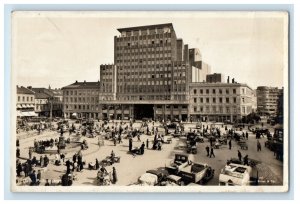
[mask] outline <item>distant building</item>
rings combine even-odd
[[[279,112],[278,105],[280,98],[281,94],[283,98],[283,89],[280,89],[276,87],[272,87],[260,86],[261,87],[257,87],[257,92],[256,90],[257,98],[257,112],[261,115],[274,116]]]
[[[60,89],[51,89],[49,85],[49,88],[34,88],[30,86],[26,87],[35,93],[35,112],[36,112],[38,116],[49,117],[50,117],[52,111],[52,116],[55,117],[61,117],[62,115],[62,105],[63,107],[62,100],[62,93]]]
[[[224,83],[224,78],[223,74],[219,73],[215,73],[213,74],[207,74],[206,77],[206,82],[209,83],[218,83],[216,82]]]
[[[233,83],[190,83],[190,94],[189,111],[191,120],[210,121],[222,122],[225,121],[235,121],[242,118],[242,116],[245,116],[252,112],[252,100],[253,90],[249,86],[245,84]]]
[[[77,81],[74,83],[69,85],[62,88],[63,94],[63,109],[64,117],[69,118],[73,117],[76,118],[92,118],[96,119],[99,117],[98,113],[100,112],[99,107],[99,92],[100,82],[85,82],[87,81],[81,82],[77,82]]]
[[[34,111],[35,105],[35,93],[31,90],[22,86],[17,86],[17,105],[16,103],[17,115],[19,117],[27,117],[34,116],[36,115]]]

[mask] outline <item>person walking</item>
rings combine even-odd
[[[248,132],[246,130],[246,138],[248,141]]]
[[[242,155],[240,151],[238,149],[238,155],[239,161],[242,161]]]
[[[95,165],[97,171],[100,167],[98,159],[96,157],[96,160]]]
[[[144,154],[144,150],[145,146],[144,142],[143,142],[140,148],[141,155],[143,155]]]
[[[215,156],[213,147],[211,147],[210,152],[210,159],[212,155],[214,158]]]
[[[117,180],[118,180],[117,177],[117,173],[115,167],[113,167],[112,176],[112,183],[115,184],[116,184]]]
[[[18,147],[16,150],[16,157],[19,158],[20,156],[20,149]]]
[[[207,157],[208,157],[210,153],[209,149],[210,150],[209,146],[206,146]]]
[[[149,146],[149,140],[147,138],[146,143],[146,147],[148,150]]]
[[[32,158],[32,150],[33,149],[29,148],[29,153],[28,151],[29,157],[30,161]]]
[[[229,143],[229,148],[231,151],[232,146],[232,142],[230,138],[228,145]]]
[[[260,144],[259,140],[257,140],[257,151],[261,151],[261,142]]]
[[[244,165],[248,165],[247,166],[249,165],[248,159],[248,155],[247,154],[244,158]]]
[[[129,141],[129,150],[131,153],[132,149],[132,138],[130,138]]]

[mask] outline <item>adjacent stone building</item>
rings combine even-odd
[[[35,105],[35,93],[31,90],[25,87],[21,86],[17,86],[17,105],[16,103],[17,115],[19,117],[29,117],[34,116],[36,115],[34,111]]]
[[[253,90],[249,86],[245,84],[233,83],[190,83],[190,92],[189,111],[191,120],[210,121],[222,122],[225,121],[235,121],[248,114],[252,112],[252,94]]]

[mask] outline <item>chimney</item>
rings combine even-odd
[[[234,77],[232,80],[232,83],[235,83]]]
[[[228,75],[227,82],[228,84],[230,80],[230,77]]]
[[[75,83],[77,84],[78,82],[76,79]]]

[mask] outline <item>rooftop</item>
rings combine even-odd
[[[89,82],[83,81],[85,82],[80,82],[76,81],[75,83],[68,85],[64,87],[61,88],[64,89],[70,89],[85,88],[98,88],[100,87],[100,83],[99,81],[97,82]]]
[[[21,86],[19,86],[21,87],[17,86],[17,94],[35,94],[35,92],[25,87]]]
[[[168,23],[164,24],[156,24],[152,25],[140,26],[135,27],[119,28],[117,29],[120,33],[124,31],[138,30],[155,28],[164,27],[172,27],[173,29],[173,24],[171,23]]]

